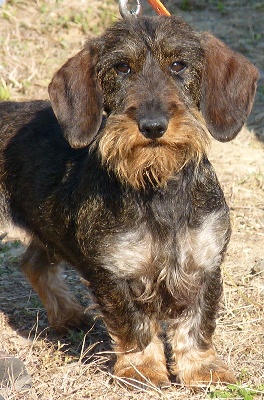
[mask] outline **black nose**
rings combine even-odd
[[[156,139],[162,137],[163,135],[166,131],[168,126],[168,122],[166,118],[165,117],[162,117],[158,118],[144,118],[140,119],[138,126],[139,126],[139,129],[144,136],[149,139]]]

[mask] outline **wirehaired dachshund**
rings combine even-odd
[[[89,40],[78,54],[68,60],[55,74],[49,86],[50,101],[4,102],[0,103],[0,170],[2,222],[12,222],[27,231],[32,239],[21,261],[21,268],[45,306],[50,324],[59,330],[92,322],[62,281],[59,264],[63,259],[74,266],[89,284],[113,343],[116,354],[114,374],[125,379],[151,382],[158,387],[168,387],[172,374],[186,386],[212,382],[234,382],[234,375],[216,354],[212,341],[222,290],[221,265],[230,235],[229,209],[214,171],[206,155],[210,135],[220,142],[230,141],[237,135],[251,110],[258,76],[257,69],[241,55],[233,51],[210,33],[198,33],[177,17],[152,17],[134,16],[117,22],[100,36]],[[164,355],[164,336],[170,350],[169,361]]]

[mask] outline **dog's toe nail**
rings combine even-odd
[[[159,384],[160,389],[166,389],[170,387],[171,386],[171,382],[168,380],[166,381],[164,381],[160,383]]]

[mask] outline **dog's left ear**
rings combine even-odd
[[[53,77],[48,89],[53,110],[63,130],[65,136],[72,147],[84,147],[90,143],[99,130],[102,118],[103,102],[102,92],[95,76],[94,70],[93,53],[90,48],[85,48],[76,55],[68,60]]]
[[[209,33],[201,33],[202,43],[205,53],[205,67],[202,80],[200,109],[207,123],[208,128],[213,137],[222,142],[229,141],[233,139],[241,129],[252,108],[256,88],[256,84],[259,74],[255,66],[248,61],[245,57],[229,48],[225,44]]]

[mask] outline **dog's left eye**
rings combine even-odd
[[[126,75],[130,73],[131,73],[131,69],[129,65],[125,63],[117,63],[119,64],[115,65],[115,69],[118,74]]]
[[[178,74],[184,70],[185,70],[186,66],[187,65],[183,62],[179,61],[175,62],[174,62],[170,65],[170,69],[172,73],[177,74]]]

